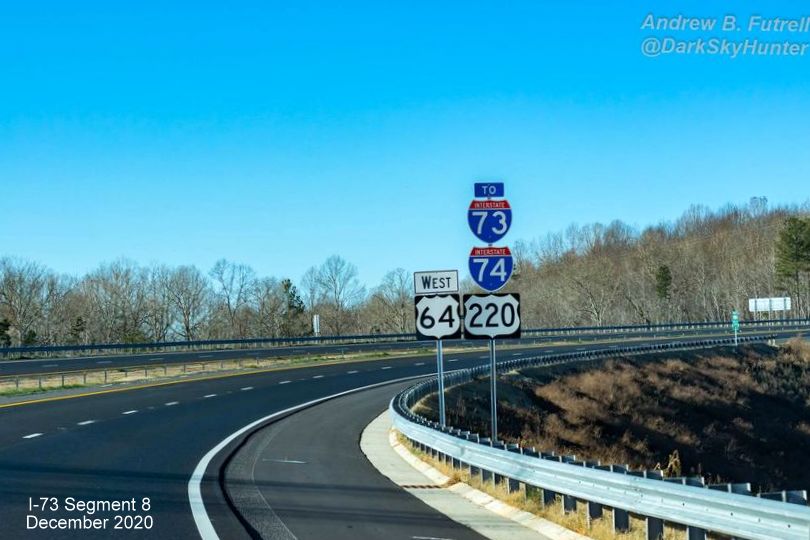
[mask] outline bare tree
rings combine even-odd
[[[145,330],[146,310],[145,284],[147,277],[145,271],[132,261],[122,259],[109,264],[103,265],[87,277],[82,284],[83,292],[87,295],[90,306],[91,333],[103,341],[141,342],[147,339]]]
[[[166,266],[156,266],[146,271],[145,282],[145,323],[150,339],[156,342],[166,341],[169,330],[174,325],[175,314],[170,298],[169,288],[170,272]]]
[[[216,293],[220,299],[225,309],[230,327],[230,336],[236,338],[242,338],[246,336],[248,320],[244,309],[247,305],[255,277],[255,273],[248,265],[232,263],[224,259],[220,259],[215,264],[210,273],[217,287]]]
[[[37,263],[7,258],[3,258],[0,262],[0,304],[11,325],[10,332],[13,345],[33,341],[36,336],[35,327],[42,317],[48,276],[45,268]]]
[[[337,255],[333,255],[322,264],[318,272],[317,281],[324,304],[325,309],[324,318],[325,325],[333,335],[343,335],[351,325],[351,316],[350,309],[362,301],[366,291],[357,278],[357,268]]]
[[[387,273],[383,278],[381,285],[376,288],[372,295],[372,302],[378,302],[381,308],[377,317],[382,332],[403,333],[414,331],[413,284],[412,275],[400,267]]]
[[[257,315],[257,319],[256,323],[259,335],[267,337],[276,337],[280,336],[283,323],[286,303],[286,296],[280,282],[275,278],[263,278],[257,280],[253,288],[253,299]]]
[[[168,301],[177,314],[179,325],[178,333],[185,340],[190,341],[198,338],[200,329],[204,323],[208,310],[208,304],[210,297],[210,288],[205,276],[194,266],[181,266],[170,272],[167,284]]]

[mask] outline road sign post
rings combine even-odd
[[[489,339],[490,381],[490,386],[491,398],[490,402],[491,408],[491,436],[492,442],[497,442],[498,427],[497,404],[497,381],[496,362],[495,339]]]
[[[436,340],[437,375],[438,383],[439,420],[442,427],[446,426],[446,417],[442,338],[457,338],[461,336],[460,300],[456,294],[431,294],[415,296],[416,329],[418,340],[431,339]],[[436,272],[418,272],[414,274],[415,290],[423,292],[457,292],[458,281],[457,276],[457,271],[438,271]]]
[[[738,334],[740,326],[739,319],[739,314],[737,310],[732,310],[732,326],[734,333],[734,339],[735,347],[738,346]]]
[[[500,182],[474,183],[474,199],[468,208],[468,224],[475,237],[486,243],[488,247],[472,247],[468,264],[471,277],[479,287],[491,293],[504,287],[512,275],[514,263],[509,247],[493,247],[492,243],[500,241],[508,232],[512,223],[512,209],[505,197],[504,184]],[[498,440],[497,413],[497,381],[495,337],[520,337],[519,295],[491,295],[464,295],[465,336],[469,339],[489,339],[491,409],[491,438],[493,442]]]

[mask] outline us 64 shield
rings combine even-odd
[[[464,335],[466,339],[493,339],[498,338],[507,339],[520,338],[521,332],[520,305],[519,294],[487,294],[485,295],[464,295],[463,299],[464,309]]]
[[[461,337],[460,299],[458,295],[445,294],[447,295],[427,295],[415,297],[416,330],[418,339],[422,340],[433,339],[456,339]]]

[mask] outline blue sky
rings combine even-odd
[[[726,10],[707,2],[534,2],[323,2],[187,3],[39,2],[0,7],[0,254],[35,259],[58,271],[79,274],[123,255],[142,263],[195,264],[207,270],[220,257],[252,265],[260,274],[297,278],[335,252],[359,266],[361,280],[372,286],[390,269],[466,268],[466,257],[475,241],[465,220],[474,180],[502,179],[515,216],[506,244],[542,236],[571,224],[621,219],[638,227],[676,217],[693,202],[715,207],[764,195],[773,203],[802,203],[810,197],[810,57],[727,58],[684,56],[646,58],[639,53],[644,15],[723,16]],[[797,2],[738,3],[732,12],[742,18],[755,13],[784,17],[805,15]],[[789,38],[810,42],[809,34]]]

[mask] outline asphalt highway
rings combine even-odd
[[[361,538],[410,539],[423,538],[481,539],[480,535],[450,519],[411,495],[378,472],[359,449],[359,435],[367,425],[386,408],[393,394],[414,382],[406,382],[385,386],[342,397],[313,407],[276,422],[254,434],[226,468],[225,485],[240,514],[262,538],[277,540],[313,539],[354,540]]]
[[[52,400],[0,408],[0,518],[3,539],[30,538],[148,538],[171,539],[199,537],[189,501],[189,479],[203,455],[246,424],[301,403],[375,383],[435,373],[435,362],[426,358],[388,359],[237,375],[59,400]],[[240,538],[246,533],[226,504],[216,479],[229,447],[211,460],[202,483],[202,494],[209,517],[220,538]],[[87,514],[73,510],[76,500],[98,501],[109,505],[134,498],[139,505],[133,510],[104,511],[88,517],[110,520],[103,529],[55,530],[61,518],[79,518]],[[565,347],[541,347],[503,351],[502,359],[568,350],[584,350],[595,346],[577,344]],[[447,354],[447,370],[486,363],[485,353]],[[129,516],[123,526],[151,525],[149,529],[129,530],[114,529],[114,515]],[[50,529],[27,528],[41,525],[41,518]]]
[[[139,366],[155,366],[177,363],[212,362],[223,360],[257,358],[282,358],[296,356],[336,355],[369,352],[383,352],[394,354],[399,351],[433,347],[431,342],[402,342],[346,344],[334,345],[292,346],[248,349],[204,350],[142,354],[26,359],[0,359],[0,376],[42,375],[47,373],[111,369]],[[617,340],[680,337],[687,339],[700,335],[727,337],[732,334],[727,329],[709,329],[711,330],[685,331],[629,332],[597,334],[593,333],[559,336],[527,337],[521,340],[504,341],[509,345],[536,345],[561,342]],[[810,327],[772,327],[755,330],[745,329],[740,335],[749,335],[753,332],[790,332],[797,333],[810,330]],[[449,340],[445,342],[447,347],[466,347],[481,346],[484,342]]]

